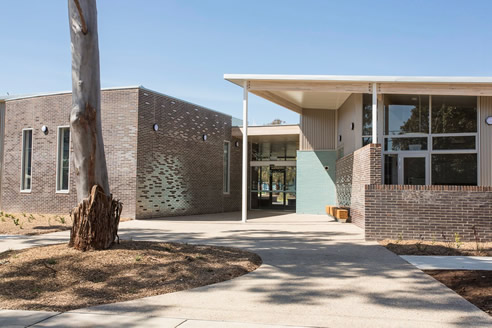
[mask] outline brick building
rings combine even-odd
[[[102,91],[101,106],[103,135],[111,190],[114,196],[123,202],[123,217],[149,218],[240,210],[240,193],[241,173],[240,168],[241,146],[231,134],[232,117],[209,109],[140,87],[110,88]],[[69,115],[72,101],[71,92],[17,97],[7,97],[0,100],[0,208],[7,212],[66,213],[77,204],[70,153]]]

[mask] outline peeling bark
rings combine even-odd
[[[113,243],[116,235],[121,211],[121,203],[113,199],[110,193],[101,124],[101,102],[99,57],[96,0],[68,0],[72,61],[72,108],[70,116],[71,136],[73,147],[73,161],[75,172],[78,206],[71,211],[74,224],[71,236],[70,245],[80,250],[95,249],[106,249]],[[119,207],[119,212],[114,210]]]

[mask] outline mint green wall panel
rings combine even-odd
[[[336,205],[335,172],[336,160],[337,156],[336,151],[333,150],[329,151],[297,151],[297,191],[296,212],[299,214],[325,214],[325,205]],[[325,167],[329,167],[327,171]]]

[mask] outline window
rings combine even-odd
[[[477,98],[468,96],[432,96],[432,134],[443,133],[477,133]]]
[[[70,146],[70,127],[58,127],[58,137],[57,168],[57,179],[56,192],[69,192],[69,184]]]
[[[363,94],[362,123],[362,146],[372,143],[372,95],[370,94]]]
[[[413,95],[386,95],[384,108],[385,114],[385,123],[384,130],[385,135],[399,135],[411,133],[429,133],[429,96]]]
[[[224,145],[224,150],[223,157],[224,167],[223,188],[223,192],[226,193],[230,193],[230,142],[225,140]]]
[[[30,192],[32,183],[32,137],[33,129],[24,129],[22,133],[22,152],[21,175],[21,191]]]
[[[385,95],[384,100],[384,158],[384,183],[389,184],[421,184],[444,185],[478,185],[478,136],[477,97],[461,96],[390,95]]]
[[[296,160],[298,145],[298,141],[288,141],[284,142],[272,142],[252,143],[252,157],[251,157],[253,161],[294,161]]]
[[[437,185],[477,185],[477,154],[432,154],[432,184]]]

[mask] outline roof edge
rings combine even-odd
[[[256,80],[267,80],[280,82],[283,81],[299,81],[322,82],[356,82],[379,83],[446,83],[477,84],[492,84],[492,77],[454,76],[382,76],[360,75],[289,75],[267,74],[224,74],[224,79],[240,86],[242,86],[242,82]]]

